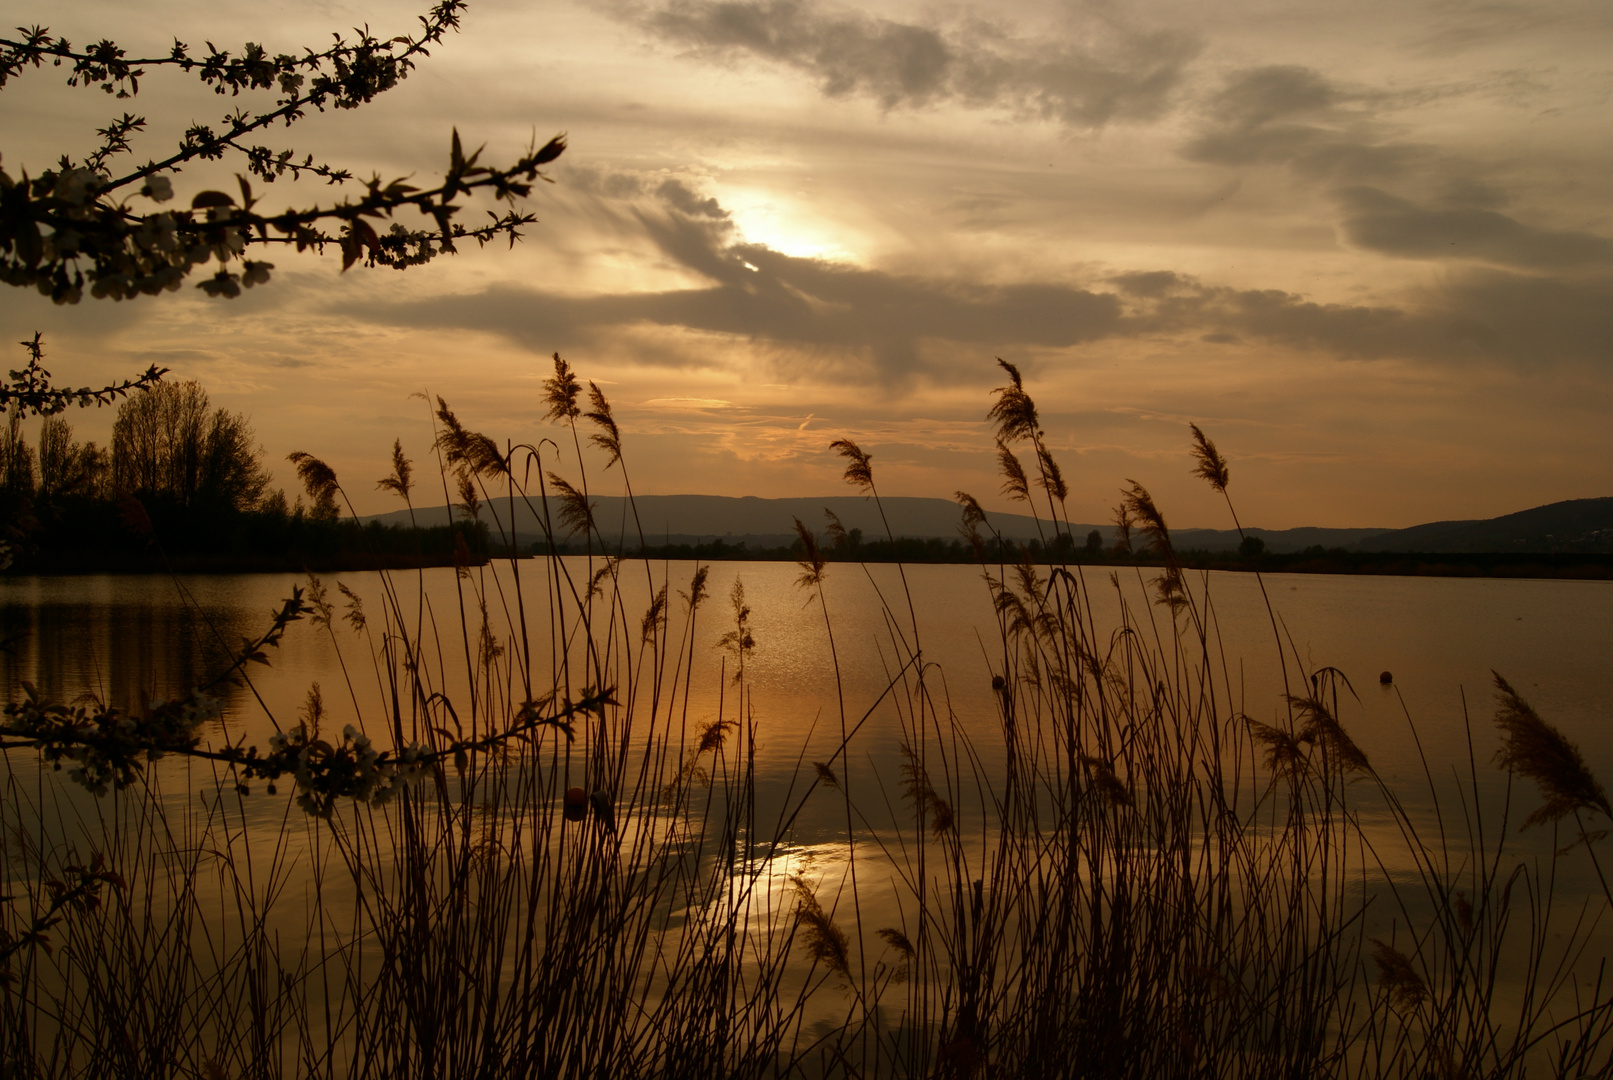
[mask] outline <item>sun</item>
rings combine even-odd
[[[730,211],[738,234],[746,243],[757,244],[791,257],[836,262],[857,262],[857,240],[843,225],[825,218],[808,203],[774,191],[742,189],[723,193],[721,201]]]

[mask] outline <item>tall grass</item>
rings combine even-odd
[[[0,909],[0,1076],[262,1077],[725,1076],[1427,1076],[1602,1075],[1610,1069],[1613,998],[1596,955],[1608,889],[1565,919],[1558,879],[1573,860],[1599,858],[1592,820],[1609,806],[1578,752],[1499,679],[1501,763],[1542,787],[1548,800],[1528,820],[1569,831],[1560,854],[1532,861],[1513,853],[1517,824],[1481,790],[1479,748],[1431,813],[1405,806],[1346,730],[1354,691],[1335,669],[1309,670],[1266,603],[1288,696],[1266,721],[1243,715],[1208,578],[1177,567],[1164,517],[1141,484],[1126,487],[1117,519],[1157,549],[1165,568],[1133,582],[1025,561],[980,565],[997,620],[989,664],[994,723],[956,713],[904,576],[866,578],[878,595],[889,684],[859,701],[841,678],[836,576],[801,523],[803,598],[820,606],[837,690],[831,731],[780,780],[758,761],[751,611],[741,584],[714,600],[703,566],[670,581],[671,567],[615,559],[593,525],[583,432],[622,471],[622,435],[596,385],[583,412],[578,379],[557,355],[547,400],[572,449],[568,476],[552,443],[500,447],[438,402],[433,412],[444,495],[483,515],[512,552],[513,526],[496,509],[524,503],[553,537],[582,535],[591,555],[458,568],[453,611],[435,610],[423,574],[382,573],[379,603],[312,582],[275,624],[305,620],[341,648],[346,688],[312,688],[299,717],[270,717],[279,732],[265,755],[248,755],[238,736],[150,765],[137,732],[174,703],[123,716],[103,704],[13,703],[1,738],[9,762],[0,809],[9,898]],[[1007,364],[992,414],[1007,493],[1030,504],[1053,539],[1069,529],[1065,485],[1018,372]],[[39,765],[38,757],[83,761],[120,747],[138,759],[109,794],[92,797]],[[1005,550],[977,501],[960,492],[965,525],[981,554]],[[834,822],[834,857],[814,864],[798,843],[805,819]],[[842,439],[847,481],[878,499],[871,455]],[[1229,466],[1195,427],[1197,472],[1225,495]],[[901,758],[873,771],[857,766],[872,732],[895,732]],[[296,461],[315,498],[342,493],[331,470],[305,454]],[[385,487],[412,504],[413,467],[398,447]],[[238,678],[280,640],[271,629],[229,671]],[[707,620],[718,620],[720,652],[700,646]]]

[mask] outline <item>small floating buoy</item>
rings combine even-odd
[[[1379,679],[1381,685],[1390,685],[1393,681],[1393,677],[1391,672],[1387,670],[1381,672]]]
[[[588,794],[582,787],[569,787],[565,794],[564,801],[564,818],[569,821],[580,821],[585,819],[588,809]]]

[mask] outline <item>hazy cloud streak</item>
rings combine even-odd
[[[1428,259],[1475,259],[1519,268],[1560,269],[1605,265],[1613,261],[1613,240],[1587,233],[1555,231],[1531,227],[1500,213],[1488,209],[1424,207],[1372,187],[1354,186],[1337,192],[1345,214],[1342,225],[1346,237],[1357,246],[1400,257]]]

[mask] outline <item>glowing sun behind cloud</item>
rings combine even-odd
[[[734,189],[723,188],[718,199],[732,216],[738,234],[745,242],[760,245],[790,257],[854,263],[862,261],[858,254],[863,245],[852,230],[819,214],[808,204],[781,196],[775,191],[742,188]]]

